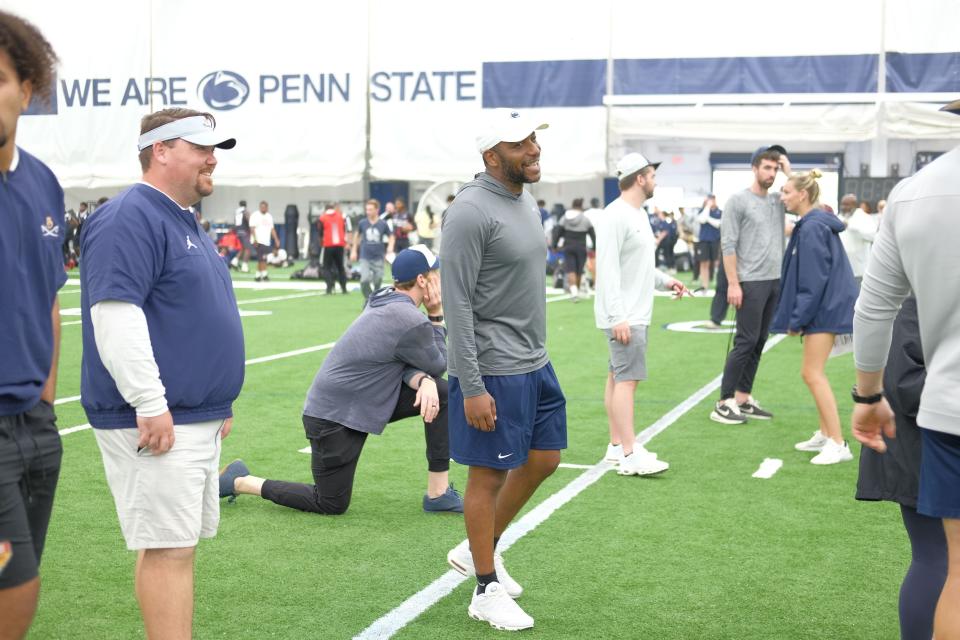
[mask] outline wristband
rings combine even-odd
[[[420,381],[417,388],[418,391],[422,385],[424,381],[428,379],[435,382],[434,378],[430,376],[425,374],[420,380]]]
[[[428,320],[432,322],[443,322],[444,320],[444,316],[442,315],[429,315],[428,313]]]
[[[854,385],[851,390],[851,395],[854,402],[860,404],[866,404],[870,405],[878,403],[883,397],[883,393],[882,391],[872,395],[866,396],[862,396],[858,394],[856,385]]]

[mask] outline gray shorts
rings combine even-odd
[[[631,336],[629,344],[624,345],[614,339],[612,329],[603,329],[608,339],[608,344],[610,352],[609,371],[614,374],[614,380],[618,382],[647,380],[646,360],[647,338],[648,327],[644,325],[633,325],[631,329]]]

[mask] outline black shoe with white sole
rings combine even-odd
[[[743,424],[747,422],[747,417],[741,414],[733,398],[716,403],[714,410],[710,413],[710,419],[716,422],[724,424]]]
[[[738,405],[740,413],[749,418],[768,420],[774,417],[772,413],[761,408],[751,396],[745,403]]]

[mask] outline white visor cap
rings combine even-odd
[[[224,134],[217,134],[214,126],[206,116],[190,116],[164,124],[141,135],[138,140],[138,152],[151,146],[156,142],[161,142],[180,138],[197,145],[204,146],[212,146],[223,149],[232,149],[236,144],[236,139]]]

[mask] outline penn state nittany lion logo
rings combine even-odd
[[[44,237],[59,237],[59,225],[55,225],[52,216],[46,216],[45,224],[41,226],[41,231]]]
[[[0,574],[1,574],[12,558],[12,544],[8,541],[0,541]]]
[[[234,109],[242,105],[248,97],[250,92],[248,83],[240,74],[226,70],[220,70],[208,74],[201,79],[197,87],[197,94],[207,105],[213,109],[224,111]]]

